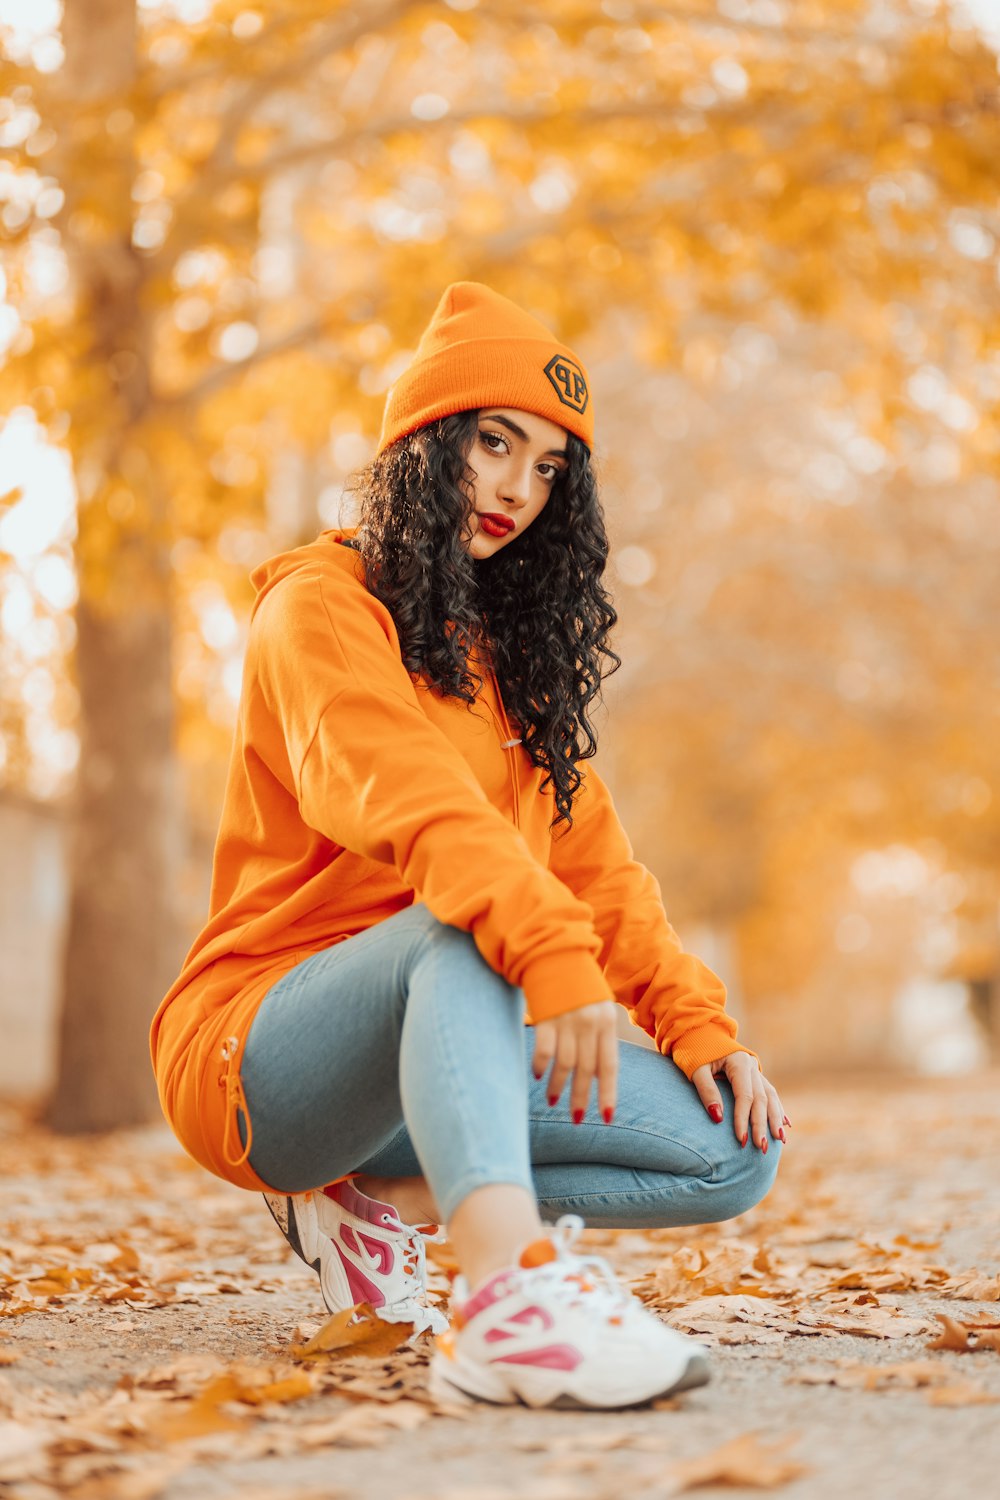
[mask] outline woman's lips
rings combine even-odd
[[[514,523],[507,516],[490,514],[482,514],[480,518],[481,528],[490,535],[496,537],[501,537],[505,536],[514,529]]]

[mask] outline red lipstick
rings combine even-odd
[[[506,535],[515,528],[515,523],[510,517],[499,513],[480,514],[481,528],[488,534],[495,537],[501,537]]]

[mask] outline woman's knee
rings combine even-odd
[[[413,1035],[442,1037],[447,1033],[449,1052],[471,1051],[478,1057],[483,1047],[502,1048],[506,1054],[521,1056],[525,1043],[525,1002],[522,990],[509,982],[486,962],[470,933],[431,918],[423,926],[424,943],[419,962],[414,968],[407,1002],[406,1037],[412,1040]]]
[[[769,1139],[767,1153],[749,1141],[743,1148],[732,1134],[713,1164],[713,1171],[709,1184],[712,1198],[725,1200],[726,1212],[724,1217],[734,1217],[753,1208],[765,1198],[774,1184],[783,1149],[780,1139]]]
[[[433,916],[426,907],[421,906],[423,935],[435,961],[461,974],[464,982],[472,978],[480,985],[510,994],[520,994],[518,990],[490,966],[480,952],[471,932],[442,922]],[[414,913],[419,909],[415,904]]]

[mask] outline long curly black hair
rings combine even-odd
[[[533,764],[547,771],[541,787],[552,787],[557,811],[551,826],[572,825],[572,801],[583,779],[574,762],[594,756],[598,744],[587,710],[600,693],[602,680],[622,664],[607,642],[618,616],[601,581],[609,552],[604,517],[587,445],[568,433],[566,467],[554,482],[547,503],[529,528],[488,559],[476,560],[468,553],[474,504],[469,480],[475,478],[469,459],[478,431],[478,410],[443,417],[399,439],[350,477],[348,491],[361,506],[357,546],[364,563],[366,586],[393,614],[407,671],[428,677],[442,693],[472,703],[483,679],[469,667],[469,653],[474,645],[493,665],[505,707]]]

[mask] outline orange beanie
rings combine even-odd
[[[589,448],[593,446],[593,421],[586,370],[576,355],[552,336],[543,324],[511,301],[480,282],[464,281],[451,284],[444,292],[411,361],[388,392],[378,448],[379,454],[397,439],[438,418],[460,411],[491,406],[518,407],[549,419],[577,435]]]

